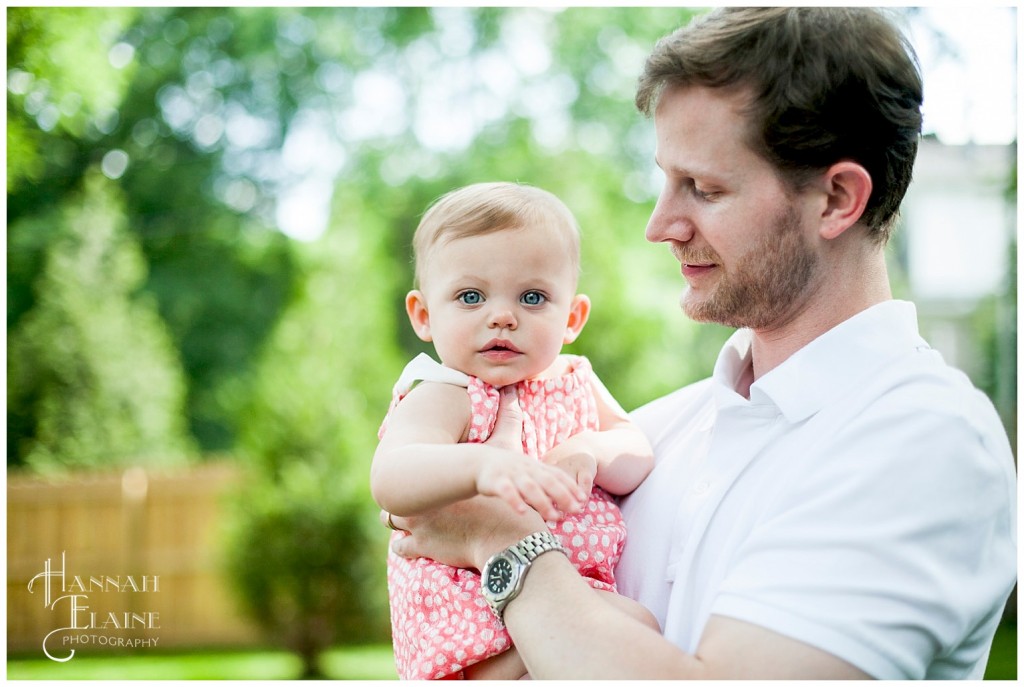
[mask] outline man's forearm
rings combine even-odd
[[[869,679],[868,675],[845,661],[812,646],[741,620],[714,615],[710,616],[696,652],[690,656],[662,637],[659,633],[600,599],[562,554],[550,553],[538,557],[527,575],[521,594],[509,603],[505,611],[506,625],[533,679],[763,679],[784,680],[807,679]]]
[[[655,631],[601,600],[563,555],[550,552],[541,556],[533,563],[520,594],[505,610],[505,620],[509,631],[532,677],[536,679],[590,679],[700,678],[702,666],[696,658],[686,655]]]

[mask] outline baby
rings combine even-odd
[[[577,339],[590,314],[590,299],[576,292],[579,270],[579,231],[571,211],[551,193],[524,184],[488,183],[468,186],[443,196],[423,217],[414,238],[417,289],[407,294],[405,306],[417,337],[433,343],[441,365],[423,353],[408,365],[394,388],[394,400],[382,427],[371,471],[371,490],[380,507],[394,515],[411,516],[478,495],[500,497],[522,512],[529,506],[538,511],[566,550],[571,561],[597,592],[630,614],[658,627],[652,616],[638,604],[616,594],[613,572],[627,534],[613,497],[633,491],[654,467],[650,444],[600,382],[586,358],[562,354],[561,348]],[[399,676],[405,679],[517,679],[527,672],[502,625],[481,595],[479,573],[450,567],[428,559],[405,560],[391,553],[387,562],[393,641]],[[494,428],[500,403],[520,403],[523,420],[522,445],[510,448],[486,443]]]

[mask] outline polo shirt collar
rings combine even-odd
[[[720,409],[727,406],[773,407],[791,423],[799,422],[813,415],[831,399],[844,393],[853,385],[862,381],[887,362],[912,350],[928,346],[918,333],[916,307],[911,302],[890,300],[871,307],[841,323],[806,345],[751,386],[749,401],[736,392],[737,384],[744,370],[750,365],[752,333],[749,329],[740,329],[731,336],[720,353],[713,372],[715,401]]]

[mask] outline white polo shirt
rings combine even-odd
[[[693,654],[711,614],[739,618],[823,649],[880,679],[982,678],[994,630],[1016,577],[1016,516],[1014,464],[1006,434],[989,400],[919,337],[913,304],[890,300],[861,313],[819,337],[752,385],[749,401],[735,392],[735,383],[750,362],[750,331],[738,330],[723,347],[712,377],[648,404],[632,415],[654,445],[656,469],[621,506],[630,532],[616,575],[620,592],[641,602],[657,616],[667,639]]]

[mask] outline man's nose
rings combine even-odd
[[[662,192],[648,222],[645,232],[645,238],[652,243],[658,243],[668,241],[689,242],[695,234],[695,225],[687,210],[686,203],[666,192]]]

